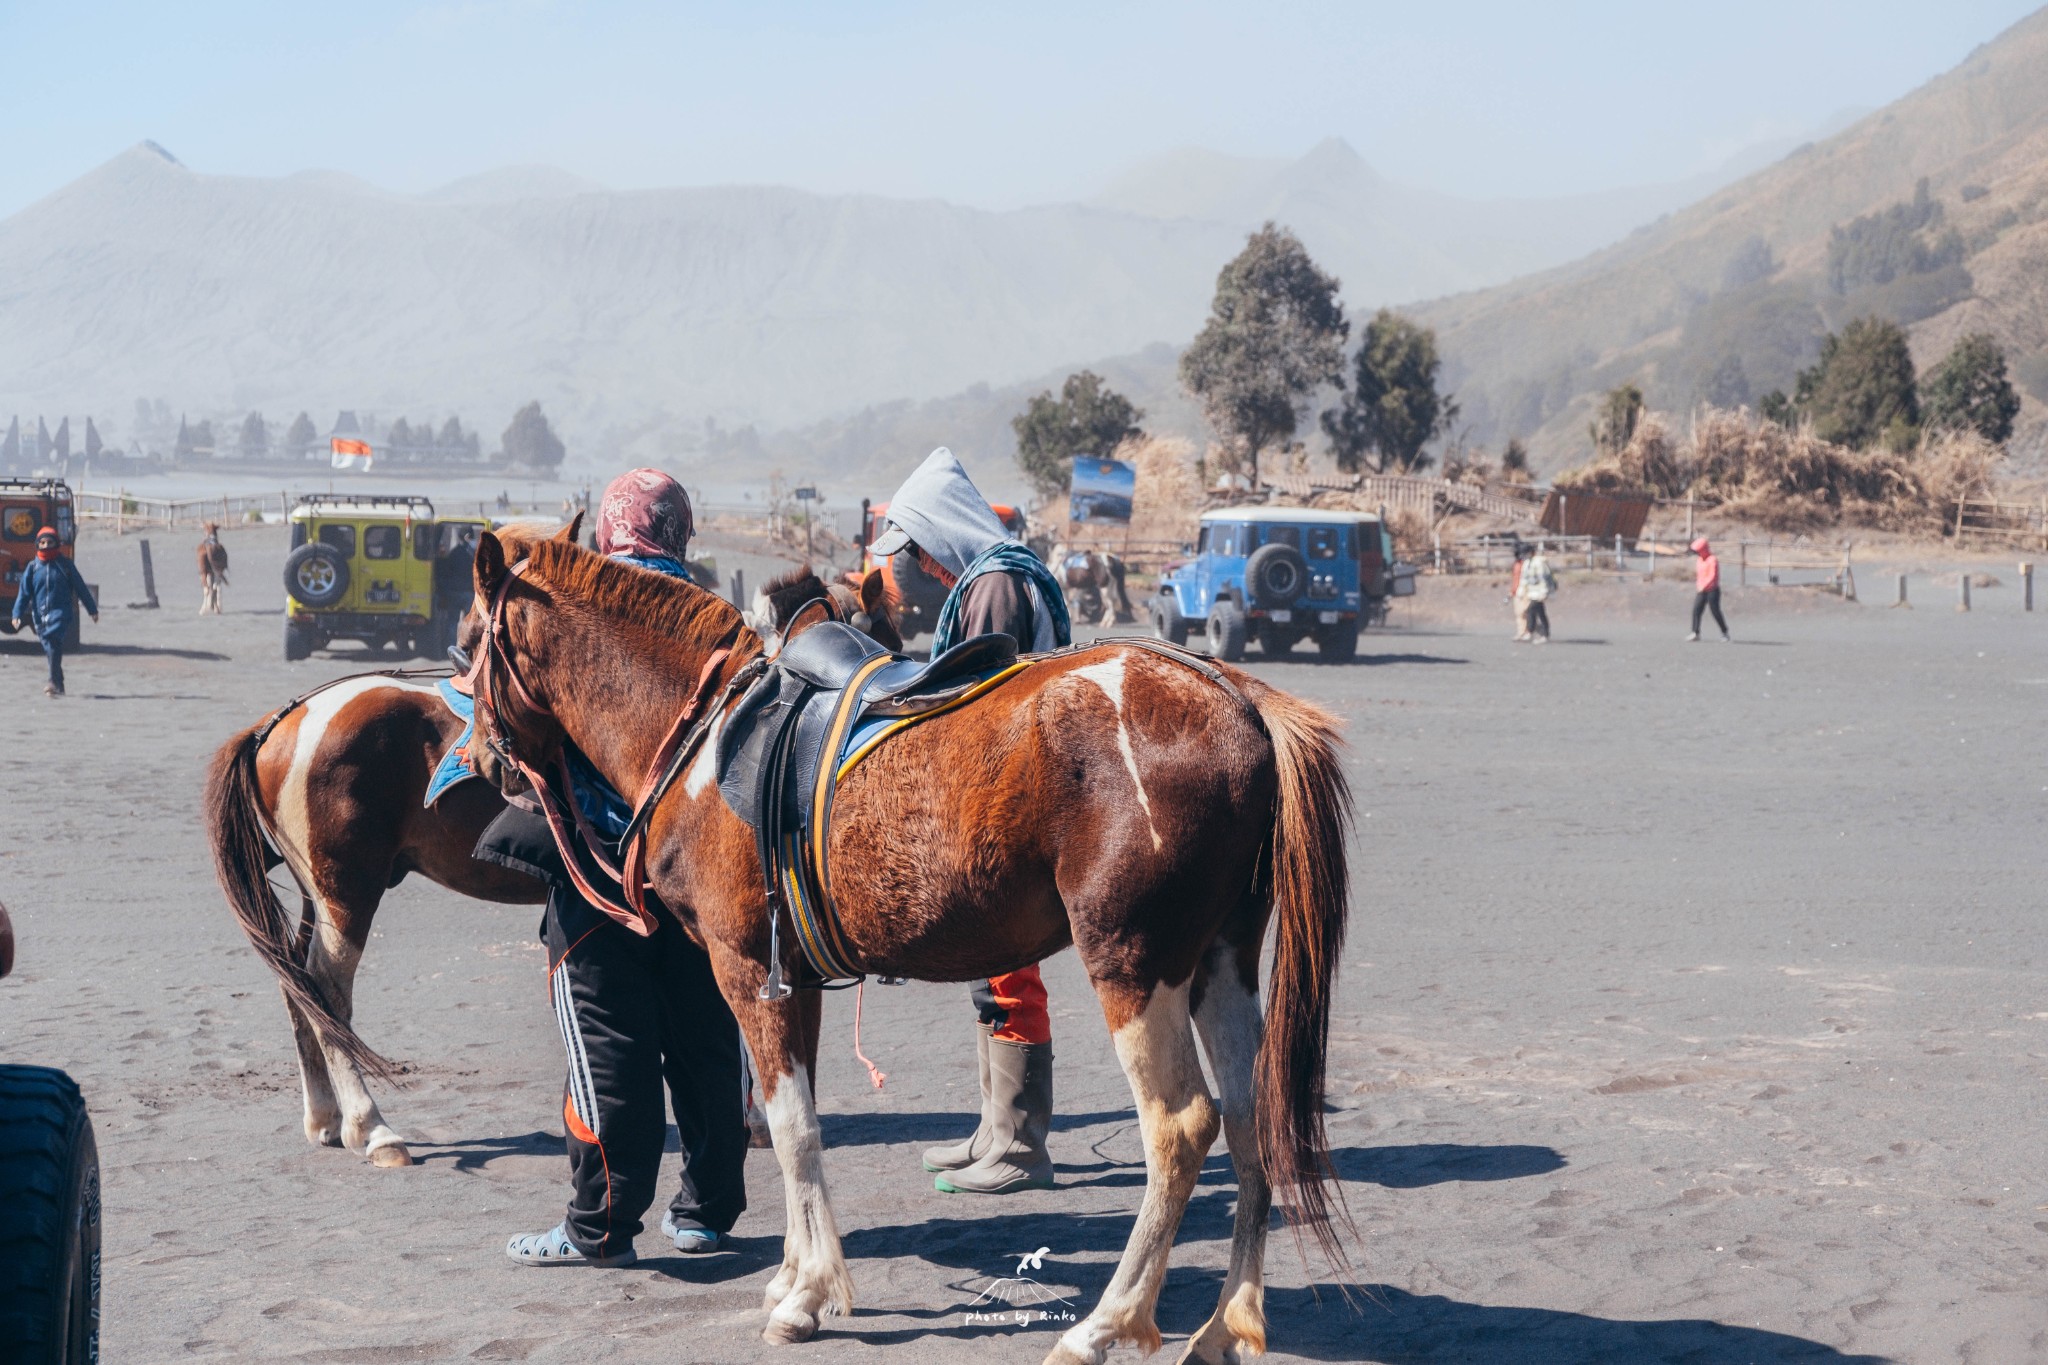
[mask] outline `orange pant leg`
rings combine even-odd
[[[1033,965],[1017,971],[990,978],[986,988],[1005,1017],[993,1035],[996,1039],[1020,1043],[1047,1043],[1051,1041],[1046,989],[1038,965]]]

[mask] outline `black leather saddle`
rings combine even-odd
[[[871,717],[911,717],[942,708],[1017,661],[1017,643],[1007,635],[985,635],[964,642],[925,664],[893,654],[843,622],[825,621],[796,635],[737,704],[720,732],[716,759],[721,795],[731,810],[754,829],[770,894],[771,927],[785,905],[791,912],[806,959],[822,981],[859,978],[859,964],[841,941],[831,913],[829,874],[823,855],[841,750],[855,727]],[[778,959],[770,959],[770,990],[779,990]]]

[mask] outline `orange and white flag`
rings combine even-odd
[[[331,441],[331,465],[337,469],[359,468],[368,472],[372,463],[372,448],[368,442],[335,437]]]

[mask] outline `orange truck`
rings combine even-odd
[[[0,602],[0,631],[14,633],[7,608],[12,604],[27,566],[34,561],[36,532],[45,525],[55,528],[60,542],[59,554],[75,558],[76,523],[71,489],[60,479],[48,478],[0,477],[0,591],[4,591],[4,602]],[[78,648],[80,613],[72,613],[63,644],[67,652]],[[96,597],[98,585],[88,584]]]
[[[905,640],[932,629],[949,590],[921,568],[913,551],[907,549],[878,562],[865,549],[882,535],[889,504],[863,501],[861,524],[862,556],[860,574],[879,567],[898,612],[898,626]],[[1021,511],[1009,505],[993,504],[992,508],[1010,534],[1022,541],[1027,523]]]

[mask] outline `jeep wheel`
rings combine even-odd
[[[1243,657],[1246,644],[1247,623],[1242,609],[1231,599],[1221,599],[1215,603],[1208,619],[1207,629],[1209,653],[1213,656],[1228,662],[1236,662]]]
[[[332,608],[340,603],[348,590],[350,574],[347,559],[335,548],[322,542],[314,541],[300,546],[291,552],[285,563],[284,580],[287,593],[302,606],[315,610]]]
[[[286,661],[299,661],[309,658],[315,647],[314,635],[310,629],[287,619],[284,636],[284,653]]]
[[[99,1359],[101,1210],[98,1161],[91,1122],[77,1085],[61,1071],[33,1066],[0,1066],[0,1340],[10,1344],[8,1359],[44,1365],[70,1365]]]
[[[1344,620],[1318,628],[1315,637],[1320,656],[1327,662],[1347,662],[1356,658],[1361,623],[1355,619]]]
[[[1163,594],[1153,600],[1151,613],[1154,632],[1158,639],[1173,645],[1185,647],[1189,633],[1189,623],[1179,610],[1177,600],[1170,596]]]
[[[1307,590],[1309,580],[1306,562],[1298,550],[1282,542],[1261,546],[1247,560],[1244,580],[1247,591],[1254,606],[1270,609],[1292,608]]]

